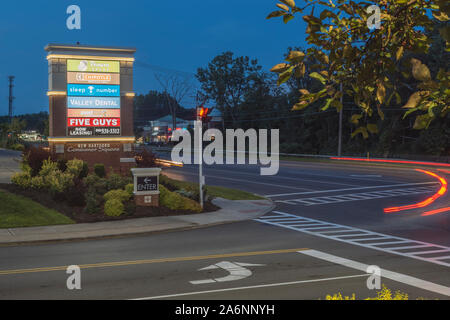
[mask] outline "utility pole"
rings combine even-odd
[[[9,110],[8,114],[10,123],[12,121],[13,111],[13,102],[14,96],[13,98],[13,93],[12,89],[14,85],[13,86],[13,82],[15,77],[13,76],[8,76],[9,82]]]
[[[343,107],[344,109],[343,102],[343,86],[341,82],[340,86],[340,90],[341,94],[340,100],[342,107],[339,113],[339,123],[338,142],[338,156],[339,158],[342,154],[342,130],[343,112]]]
[[[199,174],[199,201],[202,209],[204,205],[204,201],[203,186],[205,182],[205,179],[203,175],[203,147],[202,149],[203,141],[203,128],[202,117],[200,114],[200,108],[203,108],[203,105],[199,106],[199,98],[197,92],[196,103],[196,120],[194,130],[196,131],[197,135],[194,134],[194,137],[199,140],[197,141],[199,150],[197,150],[198,154]],[[194,150],[194,157],[196,155]],[[195,142],[194,145],[195,147]]]

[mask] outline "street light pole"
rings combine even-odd
[[[342,154],[342,130],[343,112],[343,87],[341,82],[340,86],[340,90],[341,94],[340,101],[342,106],[339,113],[339,124],[338,141],[338,156],[340,157]]]

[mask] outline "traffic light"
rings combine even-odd
[[[207,122],[211,120],[211,117],[207,115],[210,114],[213,109],[214,108],[205,108],[202,104],[197,110],[198,119],[204,122]]]

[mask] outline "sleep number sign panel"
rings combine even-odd
[[[120,113],[120,61],[113,61],[74,59],[67,59],[67,136],[87,137],[104,136],[121,136]]]

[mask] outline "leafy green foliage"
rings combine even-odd
[[[107,216],[116,217],[121,215],[125,212],[123,203],[120,200],[116,199],[110,199],[106,201],[104,207],[104,211]]]
[[[172,192],[162,185],[160,185],[160,194],[159,201],[161,205],[173,210],[186,210],[194,212],[201,212],[202,210],[201,206],[195,201],[191,199],[185,197],[175,192]]]
[[[106,201],[110,200],[111,199],[116,199],[122,202],[128,201],[130,198],[130,194],[126,191],[122,189],[118,189],[114,190],[111,190],[109,191],[103,196]]]
[[[327,110],[329,106],[334,106],[338,111],[341,106],[337,103],[342,95],[339,88],[343,86],[344,93],[352,97],[360,112],[366,115],[365,120],[374,122],[375,118],[384,119],[384,108],[389,107],[390,100],[385,97],[396,97],[397,105],[403,87],[411,88],[416,87],[405,106],[407,115],[415,111],[426,112],[416,116],[415,129],[427,128],[437,117],[445,117],[450,109],[450,71],[446,68],[441,68],[434,76],[427,65],[418,57],[428,53],[433,40],[430,34],[434,28],[439,27],[439,33],[446,42],[446,51],[449,51],[449,25],[441,27],[440,22],[448,21],[450,8],[447,0],[373,1],[360,2],[333,0],[327,2],[318,0],[305,0],[306,5],[302,7],[296,6],[293,0],[283,4],[288,7],[277,5],[284,10],[271,13],[267,18],[283,17],[285,23],[289,21],[286,17],[301,14],[307,25],[307,41],[311,47],[304,53],[293,52],[296,57],[317,57],[318,63],[315,67],[316,71],[309,73],[309,77],[316,79],[322,86],[313,93],[303,94],[294,105],[293,110],[302,110],[318,101],[325,101],[321,110]],[[276,65],[271,71],[278,73],[278,84],[285,83],[294,74],[302,75],[303,63],[302,59],[291,59],[287,56],[286,63]],[[367,26],[368,14],[365,9],[372,4],[378,5],[382,13],[382,21],[380,30],[370,31]],[[356,129],[354,135],[361,133],[365,138],[369,137],[368,132],[377,133],[373,126],[363,126]],[[320,7],[320,13],[313,12],[316,7]],[[313,9],[308,15],[307,8]],[[411,78],[415,80],[411,87]]]
[[[106,170],[104,164],[100,163],[96,164],[94,164],[94,172],[98,177],[103,178],[106,176]]]

